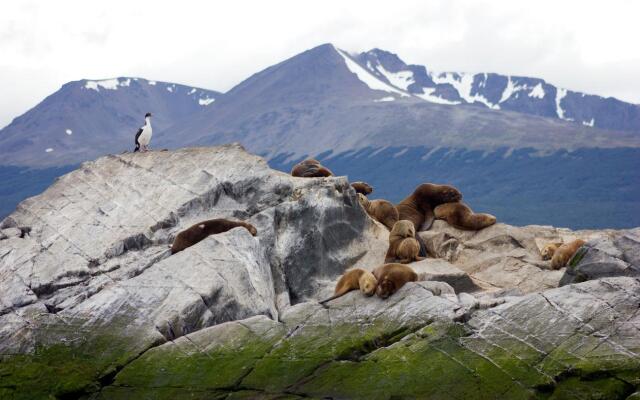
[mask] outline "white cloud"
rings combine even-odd
[[[437,70],[457,70],[475,72],[496,72],[540,77],[563,87],[640,102],[640,48],[636,43],[640,29],[635,20],[640,13],[640,2],[625,0],[566,2],[543,0],[534,2],[474,0],[462,1],[440,0],[432,1],[410,0],[393,3],[378,1],[345,1],[304,2],[295,0],[214,2],[125,1],[119,0],[99,3],[82,1],[42,1],[0,1],[0,126],[4,125],[70,80],[119,76],[139,76],[225,91],[257,71],[319,44],[331,42],[344,49],[358,51],[379,47],[396,53],[406,61],[426,65]]]

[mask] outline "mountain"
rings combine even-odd
[[[0,164],[36,167],[48,167],[74,164],[106,154],[133,149],[134,137],[138,127],[144,124],[144,116],[147,111],[154,114],[152,125],[156,133],[189,116],[211,105],[219,96],[219,92],[172,83],[121,77],[107,80],[81,80],[68,83],[26,113],[16,118],[7,126],[0,131]]]
[[[479,73],[439,72],[429,71],[423,66],[406,64],[395,54],[378,49],[355,55],[355,59],[379,80],[433,103],[454,105],[461,104],[473,104],[496,110],[507,110],[576,122],[586,126],[612,130],[640,132],[640,106],[609,98],[577,92],[556,87],[538,78],[499,75],[494,73]]]
[[[430,148],[447,147],[491,151],[499,147],[516,148],[533,148],[544,152],[585,147],[611,148],[615,147],[640,146],[640,123],[637,131],[619,130],[614,132],[555,117],[546,117],[529,113],[470,103],[443,104],[431,100],[440,95],[454,100],[454,94],[463,92],[450,83],[436,85],[428,101],[416,94],[419,88],[424,93],[426,85],[433,84],[433,78],[424,67],[411,66],[412,70],[395,57],[373,59],[379,50],[354,56],[327,44],[307,51],[252,76],[229,91],[207,112],[179,122],[167,130],[162,139],[162,144],[172,147],[240,141],[251,150],[272,158],[284,153],[296,157],[330,151],[334,154],[370,147],[377,148],[392,146],[422,146]],[[524,89],[517,91],[511,88],[513,104],[519,104],[517,100]],[[516,79],[504,78],[508,82],[520,82]],[[383,69],[380,59],[388,66]],[[634,110],[639,106],[627,105]]]

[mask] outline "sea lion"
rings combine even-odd
[[[370,200],[362,194],[358,193],[359,202],[370,216],[384,225],[390,230],[391,230],[399,218],[397,209],[392,203],[386,200],[382,199]]]
[[[558,242],[554,243],[550,243],[544,246],[540,252],[541,252],[541,258],[544,260],[550,260],[553,256],[555,252],[563,243],[561,242]]]
[[[254,236],[258,235],[255,227],[248,223],[240,221],[233,221],[225,219],[212,219],[197,223],[185,230],[180,232],[176,237],[171,248],[171,253],[174,254],[194,245],[211,235],[225,232],[237,227],[244,227]]]
[[[323,166],[318,160],[312,159],[307,159],[297,164],[292,168],[291,175],[295,177],[324,177],[333,176],[333,173],[328,169]]]
[[[385,259],[385,263],[399,262],[404,264],[425,259],[419,256],[420,246],[418,241],[415,237],[415,229],[412,222],[408,220],[400,220],[394,224],[389,236],[389,247]]]
[[[370,194],[373,192],[373,188],[368,184],[365,182],[358,181],[360,182],[355,182],[351,183],[351,185],[355,190],[358,193],[365,195],[365,196]]]
[[[367,214],[387,227],[391,231],[399,218],[397,208],[390,202],[382,199],[370,200],[364,195],[358,192],[358,199],[361,205]]]
[[[483,213],[475,213],[465,204],[461,202],[449,202],[436,206],[434,209],[435,218],[445,220],[450,225],[463,230],[480,230],[496,223],[496,217],[492,215]]]
[[[567,262],[571,259],[578,249],[586,243],[583,239],[577,239],[573,241],[559,246],[555,251],[551,260],[551,269],[558,269],[566,266]]]
[[[428,183],[423,183],[416,188],[413,193],[396,205],[399,215],[399,219],[405,219],[411,221],[414,225],[416,231],[429,229],[435,219],[433,209],[442,203],[457,202],[462,199],[462,195],[455,187],[447,185],[440,185]]]
[[[319,302],[321,304],[328,302],[342,296],[348,292],[354,290],[359,290],[367,296],[372,296],[375,292],[377,284],[377,280],[372,273],[364,269],[356,268],[348,271],[342,275],[335,288],[334,295],[326,299]]]
[[[373,274],[378,282],[376,290],[376,294],[384,300],[399,290],[406,282],[414,282],[418,280],[418,276],[409,266],[402,264],[391,263],[389,264],[385,264],[374,269]]]

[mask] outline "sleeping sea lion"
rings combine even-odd
[[[244,227],[254,236],[258,235],[255,227],[248,223],[240,221],[233,221],[225,219],[212,219],[197,223],[185,230],[180,232],[176,237],[171,248],[171,253],[174,254],[194,245],[211,235],[225,232],[237,227]]]
[[[314,159],[307,159],[297,164],[292,168],[291,175],[295,177],[324,177],[333,176],[333,174],[330,170],[326,168],[318,161]]]
[[[566,265],[580,247],[587,243],[581,239],[577,239],[573,241],[559,246],[555,251],[551,260],[551,269],[559,269],[566,266]]]
[[[345,272],[338,282],[335,288],[334,295],[326,299],[319,302],[321,304],[328,302],[342,296],[348,292],[354,290],[359,290],[367,296],[373,295],[376,289],[377,281],[372,273],[364,269],[356,268],[357,269],[352,269]]]
[[[418,276],[408,265],[392,263],[390,264],[385,264],[374,269],[373,274],[378,281],[378,285],[376,289],[376,294],[381,298],[386,299],[397,291],[408,282],[414,282],[418,280]]]
[[[475,213],[465,204],[461,202],[448,202],[435,207],[434,212],[435,218],[445,220],[450,225],[463,230],[479,230],[494,224],[496,223],[496,217],[489,214],[479,213]]]

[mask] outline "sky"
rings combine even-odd
[[[344,50],[358,52],[377,47],[398,54],[405,62],[424,65],[435,71],[490,72],[538,77],[564,88],[640,103],[640,22],[640,0],[579,1],[449,0],[343,1],[258,0],[208,1],[78,1],[60,0],[25,1],[0,1],[0,128],[33,107],[68,81],[128,76],[181,83],[225,92],[254,73],[315,46],[329,42]]]

